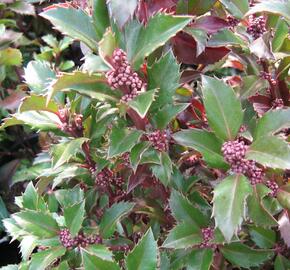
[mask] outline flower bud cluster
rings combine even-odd
[[[77,137],[81,137],[83,133],[83,117],[81,114],[77,114],[75,113],[71,115],[70,116],[68,108],[63,108],[65,109],[60,109],[58,112],[59,119],[60,119],[62,123],[59,128],[63,131],[72,135],[73,136]]]
[[[114,174],[110,169],[106,168],[101,171],[102,172],[97,173],[95,182],[96,186],[103,189],[108,187],[109,185],[113,185],[116,189],[117,190],[122,190],[122,187],[124,183],[124,179],[115,175]]]
[[[268,181],[267,180],[266,185],[270,190],[271,188],[271,191],[269,193],[270,196],[275,197],[277,196],[277,194],[279,187],[277,183],[273,181]]]
[[[238,25],[240,21],[234,17],[230,15],[228,15],[227,18],[227,22],[229,26],[233,28],[237,26]]]
[[[252,35],[254,39],[256,39],[260,37],[267,31],[266,28],[266,20],[264,16],[255,17],[254,15],[250,15],[249,18],[249,25],[247,28],[247,32],[251,35]]]
[[[135,98],[141,91],[146,85],[141,79],[137,73],[133,71],[127,59],[127,54],[121,49],[117,48],[113,53],[112,59],[113,69],[107,72],[106,75],[108,82],[112,89],[121,89],[126,94],[120,99],[124,102],[127,102]]]
[[[216,244],[212,243],[209,242],[214,239],[214,229],[210,227],[206,227],[208,228],[202,228],[201,232],[202,232],[203,241],[202,242],[199,246],[201,248],[216,248]]]
[[[262,71],[260,73],[260,77],[268,81],[270,84],[275,86],[277,84],[277,80],[271,77],[273,76],[269,73]]]
[[[155,149],[161,152],[163,151],[167,151],[168,147],[168,140],[167,136],[166,131],[156,130],[158,131],[155,131],[146,135],[148,140],[150,141]]]
[[[59,233],[59,237],[60,241],[65,248],[70,249],[77,247],[85,247],[91,244],[98,244],[102,243],[102,238],[98,235],[93,235],[87,236],[82,233],[78,233],[78,235],[74,237],[72,237],[72,236],[68,229],[62,229]]]
[[[226,162],[228,162],[231,166],[232,171],[236,173],[245,174],[250,180],[251,185],[255,185],[262,182],[264,175],[264,174],[263,170],[259,167],[258,167],[256,162],[252,160],[246,160],[245,157],[246,152],[248,147],[249,146],[245,145],[244,141],[240,141],[236,140],[237,141],[229,141],[224,143],[221,150],[222,150],[223,155]]]

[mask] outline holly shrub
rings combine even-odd
[[[80,0],[71,2],[36,4],[38,15],[51,23],[56,32],[41,37],[46,44],[25,67],[23,78],[28,90],[17,110],[3,121],[1,130],[16,125],[24,125],[40,135],[41,148],[29,170],[37,169],[38,174],[27,185],[22,195],[14,198],[19,210],[2,221],[12,240],[19,240],[22,259],[20,265],[10,265],[1,269],[40,270],[44,269],[159,270],[254,269],[290,269],[290,181],[290,159],[289,136],[290,132],[289,83],[289,40],[290,2],[281,0],[250,1],[244,0],[197,1],[173,0],[94,0],[90,2]],[[62,52],[70,46],[75,48],[82,57],[75,61],[72,49],[66,58]],[[34,7],[31,3],[39,1],[25,0],[13,4]],[[3,26],[0,31],[11,31]]]

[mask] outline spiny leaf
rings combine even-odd
[[[126,265],[128,270],[134,270],[138,269],[147,270],[155,270],[157,267],[157,243],[154,238],[151,227],[134,248],[128,255],[125,260],[126,260]]]
[[[233,140],[236,136],[242,123],[243,117],[243,113],[240,102],[236,96],[232,88],[220,80],[206,76],[202,76],[202,87],[206,112],[209,124],[219,138],[226,140]]]
[[[282,129],[290,127],[290,109],[285,109],[281,110],[271,110],[265,113],[259,120],[256,127],[255,132],[255,138],[257,139],[262,136],[268,135],[272,135]]]
[[[245,206],[246,202],[246,198],[252,193],[252,188],[248,181],[246,177],[242,175],[237,174],[229,176],[225,179],[214,189],[213,208],[213,214],[215,219],[216,225],[221,231],[228,242],[232,239],[233,235],[236,234],[242,222],[245,215],[246,208]]]
[[[134,203],[124,202],[114,203],[109,209],[108,208],[105,212],[102,218],[101,222],[99,226],[100,232],[104,238],[108,238],[109,237],[113,234],[116,223],[126,215],[133,209],[134,205]]]
[[[264,136],[259,138],[251,144],[246,154],[246,158],[252,159],[261,164],[268,167],[284,169],[290,169],[290,148],[286,142],[276,137],[272,136]]]
[[[208,222],[207,218],[204,215],[200,210],[196,207],[184,196],[180,193],[174,190],[173,190],[170,197],[169,204],[173,215],[178,222],[185,222],[188,224],[193,224],[198,227],[203,227],[207,226]]]
[[[99,258],[100,257],[93,255],[90,251],[89,253],[86,249],[82,249],[81,251],[82,257],[82,262],[85,270],[120,270],[120,268],[117,263]]]
[[[190,22],[192,18],[187,16],[175,16],[159,13],[158,14],[150,18],[148,22],[146,27],[144,28],[142,24],[135,20],[128,23],[125,28],[125,37],[127,48],[128,59],[133,65],[134,69],[138,69],[142,63],[145,57],[152,53],[156,49],[164,44],[170,37],[174,36],[177,32],[181,30]]]
[[[163,244],[164,249],[165,248],[182,249],[186,249],[201,243],[203,238],[202,237],[200,228],[193,224],[185,223],[181,223],[174,227],[169,233],[169,234]]]
[[[173,137],[176,142],[184,146],[192,148],[198,151],[202,154],[204,159],[208,164],[210,166],[217,168],[226,168],[229,166],[225,162],[221,152],[222,141],[216,137],[213,133],[204,130],[196,129],[192,129],[188,130],[183,130],[174,134]]]
[[[267,260],[271,258],[274,255],[272,251],[264,250],[259,250],[253,249],[241,243],[232,243],[230,244],[225,246],[221,248],[221,250],[226,259],[230,261],[233,264],[244,268],[257,267]]]
[[[157,96],[150,109],[150,111],[154,113],[154,112],[158,115],[160,108],[166,105],[173,103],[173,97],[177,88],[178,88],[179,84],[180,75],[179,70],[179,66],[176,61],[172,52],[170,51],[160,58],[160,59],[147,69],[148,77],[148,89],[152,89],[156,88],[158,89]]]
[[[89,139],[85,138],[77,138],[70,141],[52,146],[52,150],[51,152],[53,160],[54,168],[55,169],[59,167],[70,160],[70,159],[83,149],[81,149],[81,146]]]
[[[66,250],[64,247],[57,247],[55,248],[39,252],[32,255],[31,262],[29,269],[30,270],[45,270],[49,266],[59,257],[60,257],[65,254]]]
[[[276,14],[280,15],[284,17],[288,20],[290,20],[290,5],[289,1],[284,1],[274,0],[268,1],[270,0],[263,0],[262,2],[255,4],[255,6],[250,9],[245,15],[246,16],[248,16],[252,14],[264,12]]]
[[[82,9],[69,8],[67,7],[54,6],[54,7],[47,10],[39,14],[41,16],[50,21],[54,26],[58,30],[64,34],[69,36],[77,40],[84,42],[91,50],[96,51],[97,45],[98,40],[99,40],[91,19]]]
[[[50,87],[48,97],[47,96],[48,101],[53,97],[56,92],[61,91],[70,91],[72,90],[78,92],[78,93],[101,101],[108,100],[117,101],[117,98],[119,95],[118,91],[114,91],[106,84],[106,80],[104,76],[100,74],[94,74],[90,75],[90,74],[78,71],[71,73],[64,73],[50,84]]]
[[[85,200],[81,202],[71,206],[65,208],[64,211],[64,216],[66,225],[70,231],[70,232],[72,235],[73,236],[77,235],[77,234],[81,228],[85,215]]]
[[[153,89],[140,94],[132,100],[128,102],[128,105],[137,112],[140,117],[143,118],[145,117],[153,101],[154,101],[156,89]]]
[[[141,137],[142,133],[141,131],[133,130],[131,130],[124,128],[113,127],[110,137],[110,143],[108,151],[108,157],[110,158],[128,151],[130,151],[139,139]]]

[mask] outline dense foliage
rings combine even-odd
[[[10,186],[20,182],[25,184],[25,191],[14,199],[18,209],[2,222],[11,239],[20,241],[22,263],[1,268],[8,270],[74,269],[181,270],[232,269],[236,268],[289,270],[290,224],[290,169],[289,46],[290,2],[281,0],[249,1],[245,0],[196,1],[158,0],[93,0],[89,2],[82,0],[63,3],[39,3],[35,0],[15,1],[5,0],[0,6],[0,76],[2,96],[2,114],[6,117],[1,126],[0,138],[6,138],[11,132],[22,132],[23,136],[38,136],[38,146],[28,146],[30,158],[17,169]],[[9,216],[1,199],[2,217]],[[31,29],[24,32],[28,22],[36,26]],[[15,159],[10,165],[15,171]]]

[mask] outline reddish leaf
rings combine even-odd
[[[45,7],[44,6],[43,11],[51,10],[49,9],[65,8],[74,8],[74,6],[67,2],[66,3],[54,4],[47,7]]]
[[[261,116],[271,108],[271,98],[268,96],[260,95],[256,95],[251,97],[250,96],[249,100],[252,104],[253,103],[254,110],[258,113],[259,116]]]
[[[231,51],[225,47],[206,47],[204,52],[197,57],[196,56],[197,45],[195,40],[189,35],[185,33],[180,33],[172,39],[173,47],[174,52],[179,62],[187,64],[197,64],[195,65],[201,64],[206,65],[213,64],[220,60],[228,54]]]
[[[199,72],[195,70],[184,70],[182,74],[180,79],[180,83],[183,84],[191,82],[194,80],[198,80],[196,79],[200,78],[200,72]]]
[[[288,89],[287,85],[285,81],[278,81],[278,88],[280,92],[281,98],[283,99],[284,103],[284,104],[289,106],[290,105],[289,101],[290,97],[289,87]]]
[[[135,173],[132,173],[129,179],[128,187],[127,190],[127,194],[131,192],[133,190],[139,185],[144,182],[146,178],[150,175],[150,170],[149,172],[148,166],[144,165],[139,165]]]
[[[279,225],[279,230],[281,234],[281,236],[287,246],[290,248],[290,222],[289,217],[287,211],[284,211],[284,212],[280,217],[278,221]]]
[[[22,99],[22,98],[26,96],[24,92],[20,91],[12,91],[11,94],[4,99],[2,100],[0,100],[0,107],[4,108],[8,110],[16,110],[18,107]]]
[[[139,20],[145,23],[147,23],[149,17],[151,17],[151,16],[159,11],[170,13],[168,12],[175,12],[175,11],[177,0],[153,0],[145,1],[143,0],[139,2],[138,8],[136,12],[136,14]]]
[[[205,31],[209,34],[211,34],[215,33],[220,30],[229,26],[227,22],[227,21],[224,20],[218,17],[212,16],[205,16],[196,20],[191,26],[192,28],[201,29]]]

